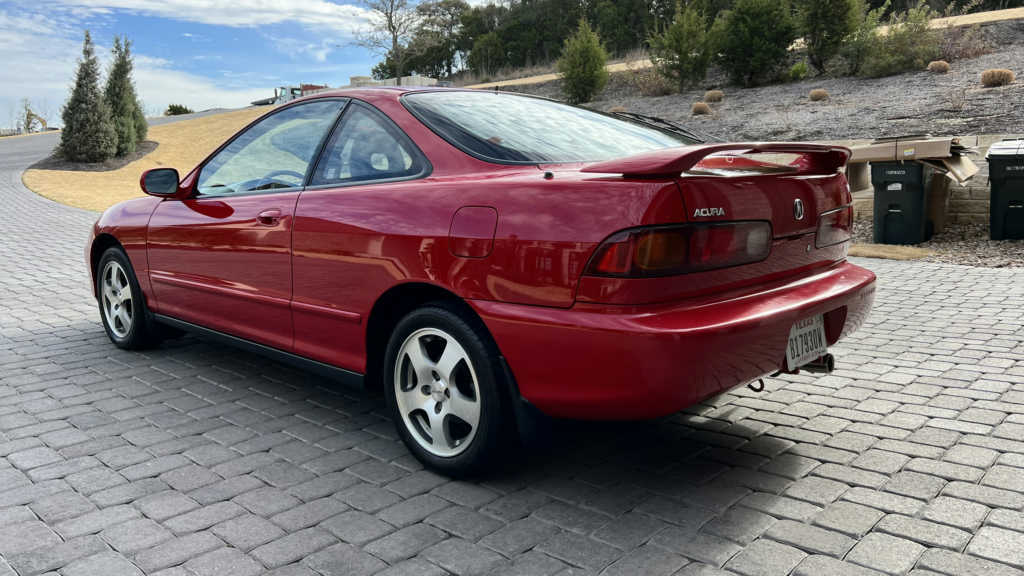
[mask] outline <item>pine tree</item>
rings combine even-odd
[[[131,54],[131,42],[126,38],[115,37],[112,52],[112,61],[103,98],[111,111],[117,136],[117,156],[124,156],[134,152],[138,143],[144,140],[148,129],[142,109],[136,94],[132,77],[133,62]]]
[[[824,73],[828,64],[839,52],[845,40],[854,32],[857,25],[857,0],[798,0],[798,16],[806,44],[809,63],[820,73]]]
[[[557,64],[563,80],[563,92],[569,102],[575,104],[588,102],[605,87],[609,74],[605,67],[607,54],[599,38],[585,19],[581,19],[577,31],[565,40],[562,55]]]
[[[117,148],[117,137],[110,115],[110,111],[102,96],[99,86],[99,65],[89,33],[86,30],[81,58],[72,92],[62,111],[62,117],[64,126],[61,136],[60,153],[69,160],[77,162],[102,162],[113,156]]]
[[[704,17],[697,9],[690,5],[685,8],[677,1],[675,17],[664,32],[651,35],[649,43],[652,62],[659,74],[674,81],[682,91],[689,84],[696,84],[704,80],[711,56]]]

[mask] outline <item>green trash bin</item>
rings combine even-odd
[[[871,176],[874,190],[873,231],[874,242],[880,244],[918,244],[926,241],[933,235],[928,216],[928,187],[935,172],[933,168],[917,162],[871,162]]]
[[[1003,140],[991,146],[986,157],[989,164],[990,198],[990,238],[995,240],[1024,238],[1024,139]]]

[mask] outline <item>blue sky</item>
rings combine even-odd
[[[69,92],[81,47],[83,30],[89,29],[105,62],[114,35],[126,35],[131,39],[136,59],[136,86],[148,114],[159,114],[170,103],[182,103],[194,109],[243,106],[255,99],[271,95],[275,86],[308,82],[337,86],[347,84],[349,76],[366,75],[380,58],[353,44],[355,35],[366,27],[371,16],[353,1],[307,0],[35,0],[30,2],[0,1],[0,121],[0,127],[9,127],[22,98],[26,98],[55,125],[60,124],[60,109]]]

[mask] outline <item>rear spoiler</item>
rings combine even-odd
[[[631,156],[586,165],[580,171],[590,173],[621,174],[625,176],[657,176],[676,175],[696,169],[705,173],[725,175],[730,171],[797,174],[802,175],[831,175],[844,168],[852,152],[846,147],[800,143],[732,143],[728,144],[711,144],[662,149]],[[749,157],[757,154],[796,154],[798,158],[785,164],[756,160]]]

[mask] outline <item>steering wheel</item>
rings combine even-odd
[[[239,187],[240,190],[267,190],[275,188],[290,188],[300,186],[305,179],[305,175],[291,170],[275,170],[257,179],[246,182]],[[298,179],[299,184],[284,182],[275,178],[278,176],[290,176]]]
[[[278,176],[293,176],[297,178],[300,182],[305,179],[305,175],[292,170],[275,170],[261,177],[261,180],[271,180]]]

